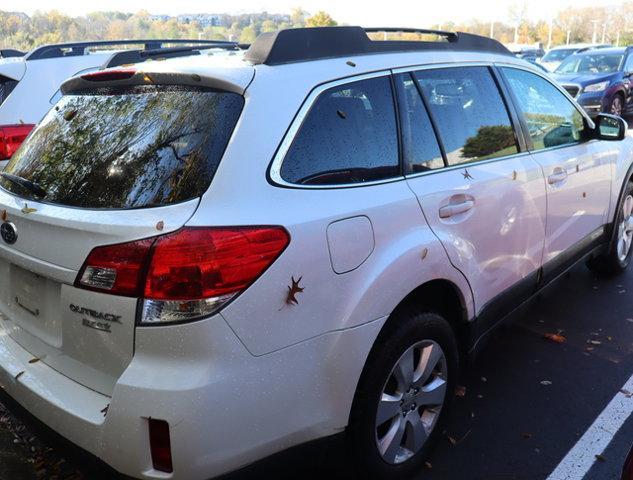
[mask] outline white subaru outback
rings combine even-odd
[[[492,40],[463,33],[414,31],[437,36],[418,41],[376,41],[360,26],[288,30],[261,35],[242,58],[183,58],[87,74],[65,82],[62,97],[0,173],[0,383],[4,391],[47,425],[127,476],[150,479],[204,479],[235,470],[293,446],[339,434],[344,437],[352,464],[362,478],[398,479],[418,470],[446,415],[461,360],[474,353],[492,329],[575,264],[585,261],[595,272],[620,273],[629,263],[633,233],[632,143],[625,139],[626,123],[618,117],[599,115],[593,122],[559,86]]]

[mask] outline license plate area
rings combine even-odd
[[[9,321],[14,323],[14,327],[24,330],[48,344],[55,347],[61,347],[62,341],[62,330],[58,311],[60,288],[60,284],[55,281],[46,278],[10,263],[7,288],[7,294],[4,298],[7,303]]]

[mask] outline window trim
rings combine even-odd
[[[346,77],[320,84],[312,90],[304,101],[285,134],[277,150],[269,167],[267,176],[269,181],[274,185],[288,188],[318,190],[324,190],[348,188],[358,188],[395,182],[404,180],[402,165],[402,154],[400,144],[400,133],[398,121],[398,113],[391,70],[387,69]],[[394,120],[396,128],[399,170],[400,174],[396,176],[384,179],[364,182],[326,185],[307,185],[288,182],[281,177],[281,167],[291,146],[304,123],[309,112],[320,95],[325,91],[332,88],[360,81],[380,77],[387,77],[390,83],[390,90],[394,107]]]
[[[536,75],[563,94],[583,118],[590,129],[595,129],[595,124],[588,114],[579,106],[574,98],[561,86],[555,83],[545,75],[535,70],[518,65],[502,62],[495,62],[494,66],[496,67],[505,85],[512,103],[518,114],[526,143],[527,151],[534,154],[538,153],[551,151],[564,148],[575,147],[588,141],[582,139],[572,143],[554,146],[541,149],[535,149],[534,145],[527,126],[527,122],[524,114],[520,108],[518,100],[509,85],[507,77],[503,69],[508,68],[525,71]]]

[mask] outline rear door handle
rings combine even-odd
[[[551,175],[548,176],[548,183],[551,185],[555,185],[559,184],[563,182],[567,179],[568,174],[567,174],[566,170],[563,169],[559,167],[556,167]]]
[[[447,205],[439,209],[439,214],[440,218],[447,218],[463,213],[467,212],[474,207],[474,200],[465,200],[459,203],[451,204]]]

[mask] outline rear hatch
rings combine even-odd
[[[65,95],[47,115],[13,157],[0,178],[0,212],[2,228],[0,253],[0,326],[17,342],[39,360],[80,383],[104,394],[111,394],[115,383],[132,358],[138,298],[101,293],[74,286],[78,272],[91,251],[97,246],[117,244],[152,237],[176,230],[183,226],[196,210],[199,198],[209,186],[245,102],[239,93],[184,85],[134,85],[128,77],[123,87],[109,82],[90,89],[82,88]]]

